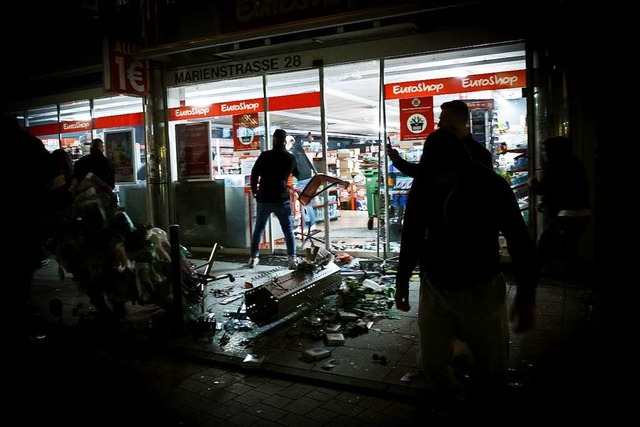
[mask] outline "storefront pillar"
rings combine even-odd
[[[533,153],[530,159],[530,176],[538,176],[543,167],[540,150],[541,142],[553,136],[566,136],[569,132],[569,119],[567,107],[566,76],[560,54],[549,47],[543,42],[530,43],[527,55],[527,69],[531,71],[528,84],[529,89],[528,104],[528,109],[531,113],[528,118],[529,135],[529,153]],[[538,213],[537,208],[539,198],[530,193],[530,222],[534,227],[533,234],[537,239],[544,226],[544,217]]]
[[[169,229],[170,221],[169,197],[170,191],[170,177],[169,140],[166,125],[166,108],[164,84],[164,71],[161,63],[154,61],[149,61],[149,94],[147,98],[147,105],[145,109],[147,169],[148,176],[147,180],[148,190],[147,194],[148,200],[148,217],[151,224],[164,230]]]

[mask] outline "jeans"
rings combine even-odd
[[[283,232],[288,256],[296,256],[296,248],[293,224],[293,214],[291,208],[291,203],[288,199],[284,201],[276,203],[257,203],[255,225],[251,240],[251,257],[257,257],[259,253],[259,245],[264,231],[271,214],[275,214],[279,222]]]
[[[307,228],[316,224],[315,209],[311,205],[311,201],[310,204],[303,206],[304,212],[304,224]],[[297,182],[296,188],[303,190],[308,183],[313,178],[309,178]]]

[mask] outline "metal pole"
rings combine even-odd
[[[147,186],[148,222],[162,229],[166,230],[170,223],[170,187],[171,183],[170,174],[170,153],[168,132],[166,124],[166,100],[163,73],[163,65],[155,61],[150,61],[149,67],[150,89],[145,110],[146,118],[146,126]]]
[[[174,224],[169,227],[169,234],[171,250],[171,261],[173,301],[173,319],[175,328],[177,331],[181,331],[184,324],[184,318],[182,282],[182,276],[179,229],[179,225]]]
[[[321,173],[328,174],[328,167],[327,148],[328,142],[326,112],[324,93],[325,88],[324,81],[324,63],[320,60],[314,61],[314,66],[318,68],[319,72],[319,87],[321,95],[320,104],[321,129],[321,135],[323,139],[322,146],[322,153],[324,161],[324,168]],[[331,249],[331,236],[328,197],[328,193],[324,197],[323,211],[324,221],[325,247],[329,252]],[[324,186],[326,189],[326,182]]]

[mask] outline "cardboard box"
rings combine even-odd
[[[325,336],[325,340],[328,346],[335,346],[344,345],[345,341],[344,335],[341,333],[336,333],[338,332],[334,333],[326,333]]]
[[[302,351],[301,358],[306,361],[314,361],[323,359],[328,357],[331,355],[331,351],[327,349],[320,347],[313,348]]]

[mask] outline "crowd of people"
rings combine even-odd
[[[161,242],[154,238],[154,230],[147,226],[135,225],[120,207],[114,190],[116,181],[114,164],[104,153],[104,143],[99,137],[91,140],[89,153],[74,161],[70,153],[61,147],[49,153],[41,140],[22,128],[14,117],[2,116],[2,134],[10,141],[20,146],[20,150],[29,160],[20,186],[15,186],[21,193],[14,198],[22,201],[12,220],[21,234],[15,242],[11,265],[15,265],[19,277],[17,286],[10,288],[18,317],[23,319],[16,331],[19,339],[30,334],[35,314],[30,308],[32,282],[35,272],[50,258],[56,259],[64,271],[69,273],[89,298],[90,303],[97,315],[118,318],[125,317],[125,301],[143,302],[143,298],[152,299],[155,289],[147,289],[147,295],[139,295],[136,280],[130,268],[135,257],[154,268],[160,264],[154,262],[154,253],[162,254]],[[157,270],[151,277],[161,277]]]

